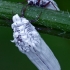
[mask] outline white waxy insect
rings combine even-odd
[[[13,36],[14,40],[10,41],[13,42],[17,45],[15,46],[18,47],[19,51],[26,55],[33,63],[38,69],[39,70],[61,70],[58,60],[56,58],[53,53],[48,46],[44,41],[36,30],[34,26],[25,18],[23,17],[19,17],[19,15],[17,14],[13,16],[13,24],[11,26],[13,30]]]
[[[53,0],[27,0],[27,1],[29,5],[33,5],[41,7],[47,7],[45,8],[50,9],[60,11],[60,10],[57,5],[55,1]]]

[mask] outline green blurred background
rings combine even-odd
[[[13,39],[12,34],[13,32],[11,28],[4,27],[0,27],[0,70],[38,70],[26,56],[27,55],[22,54],[15,45],[15,44],[12,43],[9,41]],[[70,70],[70,40],[68,39],[63,38],[50,35],[46,34],[40,33],[42,37],[52,50],[55,55],[57,58],[61,66],[61,70]],[[69,5],[70,2],[69,0],[62,0],[64,1],[60,0],[55,0],[57,3],[60,9],[64,11],[69,11],[70,13],[70,6],[69,8],[70,4]],[[7,0],[5,1],[20,2],[24,2],[25,4],[26,0]]]

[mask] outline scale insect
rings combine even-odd
[[[57,5],[55,1],[53,0],[27,0],[28,4],[31,5],[42,7],[46,7],[44,8],[55,10],[60,11],[60,10]]]
[[[19,51],[26,55],[33,63],[38,69],[39,70],[61,70],[60,65],[58,61],[54,55],[53,53],[48,46],[41,37],[40,35],[35,28],[30,22],[30,21],[25,18],[24,15],[24,10],[23,12],[20,17],[18,14],[15,14],[12,19],[13,21],[13,25],[12,23],[11,27],[13,30],[13,38],[15,39],[10,41],[16,44],[16,47],[18,47]]]

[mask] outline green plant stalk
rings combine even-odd
[[[35,7],[31,6],[27,6],[25,13],[24,12],[25,18],[27,18],[29,20],[35,20],[40,14],[40,16],[37,22],[34,22],[31,24],[35,25],[36,29],[40,31],[40,32],[44,32],[49,34],[62,37],[67,38],[69,39],[70,37],[70,14],[67,12],[61,11],[57,11],[49,10],[45,8]],[[22,7],[25,8],[26,7],[25,3],[24,5],[20,3],[16,3],[4,1],[1,1],[0,4],[0,26],[6,26],[4,25],[8,26],[9,24],[9,28],[12,23],[11,21],[10,23],[6,21],[8,20],[6,19],[11,20],[12,16],[16,14],[19,14],[20,16]],[[42,13],[42,14],[39,13],[43,12]]]

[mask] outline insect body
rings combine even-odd
[[[58,60],[56,58],[53,53],[48,46],[41,37],[35,28],[29,21],[30,20],[28,20],[23,16],[23,12],[20,17],[18,14],[17,14],[13,16],[13,24],[11,26],[13,30],[13,36],[14,40],[10,41],[13,42],[17,45],[15,46],[18,47],[19,51],[26,55],[33,63],[38,69],[39,70],[61,70],[60,67]]]
[[[27,54],[26,55],[35,65],[38,69],[39,70],[61,70],[60,67],[60,66],[57,59],[56,58],[53,53],[48,46],[44,41],[36,30],[34,26],[28,21],[30,20],[25,19],[27,18],[21,17],[17,14],[13,16],[13,24],[11,26],[14,32],[13,31],[13,36],[14,40],[10,41],[13,42],[17,45],[15,46],[18,47],[19,51],[23,53],[23,54]]]
[[[51,0],[27,0],[28,4],[31,5],[42,7],[46,7],[46,8],[59,11],[59,9],[55,1]]]

